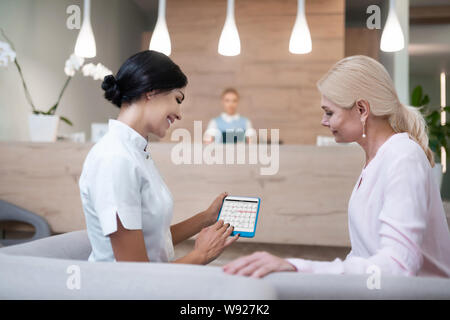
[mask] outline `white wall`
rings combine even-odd
[[[65,61],[73,52],[78,30],[69,30],[66,26],[66,8],[73,3],[82,7],[83,1],[55,0],[1,0],[0,5],[0,25],[7,33],[17,49],[17,57],[22,67],[24,75],[35,105],[40,108],[47,110],[55,103],[66,78],[63,70]],[[140,50],[141,40],[141,33],[147,29],[150,23],[133,1],[125,0],[92,0],[91,13],[91,20],[97,47],[97,56],[85,62],[102,63],[115,73],[126,58]],[[119,110],[103,98],[103,92],[100,87],[101,81],[96,81],[77,73],[67,88],[56,113],[68,117],[74,124],[73,128],[61,121],[59,134],[64,134],[81,131],[86,132],[86,138],[90,139],[90,126],[92,122],[107,122],[108,118],[116,117]],[[6,68],[0,68],[0,140],[28,141],[28,114],[32,111],[25,98],[19,75],[13,63]]]

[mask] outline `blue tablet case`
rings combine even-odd
[[[259,197],[246,197],[244,198],[249,198],[258,199],[258,204],[255,221],[254,228],[253,232],[247,232],[233,231],[230,236],[233,236],[239,233],[240,235],[240,237],[253,238],[255,235],[257,223],[259,215],[261,200]],[[222,205],[217,220],[217,222],[220,218],[222,212],[223,204]],[[225,199],[225,197],[223,201],[224,203]]]

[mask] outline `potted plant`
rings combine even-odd
[[[3,29],[0,28],[0,32],[7,42],[0,41],[0,66],[7,66],[9,61],[14,62],[21,78],[26,98],[32,109],[29,119],[29,129],[31,141],[48,142],[52,142],[56,141],[59,124],[60,119],[69,125],[73,125],[71,121],[66,117],[55,114],[63,95],[70,81],[77,71],[82,67],[84,76],[91,76],[96,80],[103,80],[104,76],[113,73],[100,63],[96,65],[91,63],[84,65],[84,58],[72,54],[66,62],[64,69],[67,78],[59,94],[57,101],[46,111],[38,109],[33,102],[24,78],[21,67],[18,61],[15,49],[13,44],[6,35]]]
[[[433,169],[435,177],[441,187],[443,172],[442,174],[441,153],[441,147],[444,149],[446,154],[448,154],[448,142],[450,131],[450,126],[449,122],[444,125],[441,124],[441,111],[450,112],[450,106],[446,106],[442,108],[433,108],[429,106],[429,96],[423,93],[423,90],[421,86],[416,86],[412,92],[411,99],[411,105],[418,108],[425,120],[427,126],[429,141],[429,148],[434,152],[436,165]]]

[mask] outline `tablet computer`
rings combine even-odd
[[[260,198],[256,197],[227,196],[224,199],[218,218],[224,221],[224,223],[230,223],[234,228],[231,237],[239,233],[241,237],[246,237],[250,238],[254,237],[257,223],[261,200]]]

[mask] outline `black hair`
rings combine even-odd
[[[105,92],[104,97],[115,105],[120,108],[123,102],[130,103],[140,99],[144,93],[154,90],[161,92],[168,91],[185,87],[188,83],[187,78],[178,65],[173,62],[169,57],[162,53],[151,50],[146,50],[135,54],[126,60],[120,68],[116,76],[112,75],[105,76],[101,87]]]

